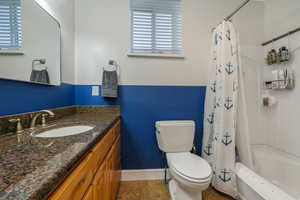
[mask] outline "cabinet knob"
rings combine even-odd
[[[83,178],[83,180],[82,178],[78,184],[78,186],[82,186],[85,182],[85,178]]]

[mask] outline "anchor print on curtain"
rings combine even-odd
[[[238,72],[239,62],[237,40],[235,31],[231,22],[225,21],[216,28],[213,34],[212,63],[209,76],[209,85],[206,92],[204,131],[202,155],[209,163],[213,171],[213,175],[212,184],[214,188],[235,198],[237,198],[236,178],[234,173],[235,165],[235,145],[236,123],[237,113],[238,91]]]

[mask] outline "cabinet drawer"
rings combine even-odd
[[[121,125],[121,121],[119,120],[118,120],[115,125],[114,125],[112,129],[113,129],[114,133],[113,132],[114,136],[114,141],[117,139],[120,134]]]
[[[98,166],[100,166],[108,152],[111,147],[113,143],[113,135],[114,137],[113,131],[111,128],[109,131],[101,140],[94,148],[92,151],[94,159],[95,164]],[[96,170],[95,168],[94,173],[96,173],[97,168]]]
[[[81,200],[92,181],[93,177],[93,173],[92,169],[93,163],[93,157],[91,153],[80,163],[80,164],[64,182],[54,193],[49,199],[52,200]]]

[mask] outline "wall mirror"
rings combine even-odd
[[[61,84],[61,54],[60,27],[59,22],[44,9],[34,0],[0,0],[0,78],[21,81],[30,82],[40,84],[55,85],[57,86]]]

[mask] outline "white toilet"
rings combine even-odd
[[[162,151],[166,153],[167,160],[169,168],[169,172],[172,178],[169,184],[169,189],[172,199],[173,200],[202,200],[202,191],[208,188],[211,181],[212,174],[212,170],[207,161],[196,155],[189,152],[192,151],[195,132],[195,121],[159,121],[155,123],[156,129],[156,134],[159,147]]]

